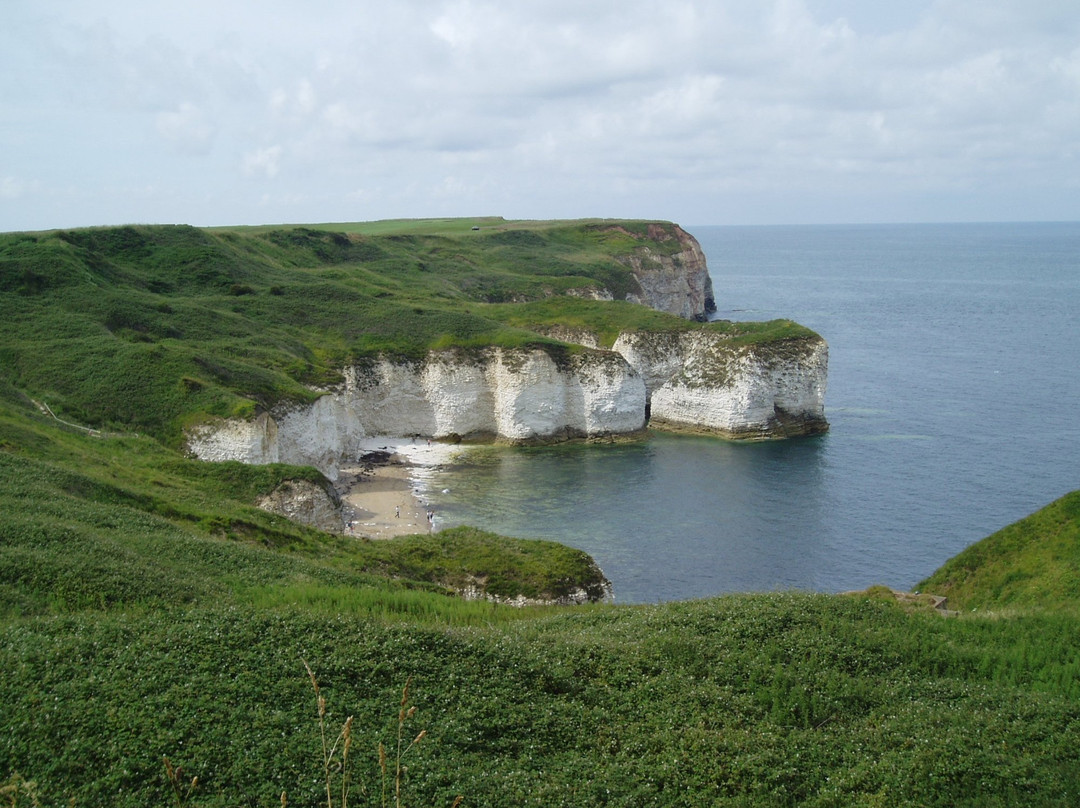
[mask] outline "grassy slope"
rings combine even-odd
[[[380,613],[387,598],[401,597],[406,609],[423,600],[422,592],[441,594],[472,576],[488,578],[490,593],[506,597],[558,595],[571,583],[597,585],[588,556],[551,542],[522,543],[466,528],[397,542],[361,542],[308,529],[250,505],[285,479],[323,479],[316,470],[279,464],[255,467],[237,463],[207,464],[183,458],[145,437],[94,438],[64,429],[16,405],[0,403],[0,617],[62,613],[83,608],[124,609],[216,601],[285,603],[308,598],[315,589],[320,599],[347,597],[348,590],[375,587],[393,592],[379,596]],[[488,618],[491,610],[467,608],[454,619]]]
[[[968,547],[918,586],[924,590],[946,595],[952,608],[967,609],[1025,609],[1033,607],[1076,614],[1080,606],[1080,490],[1069,494],[1031,515]]]
[[[301,664],[308,659],[321,682],[335,728],[353,714],[355,779],[373,785],[377,741],[392,747],[398,693],[410,676],[418,713],[407,737],[424,728],[430,734],[409,756],[408,804],[447,805],[459,793],[473,806],[831,805],[952,806],[1074,805],[1080,782],[1080,657],[1075,622],[1043,616],[995,622],[908,614],[883,603],[824,596],[772,594],[652,607],[586,609],[507,624],[455,629],[422,621],[396,625],[345,609],[333,614],[305,607],[252,608],[219,606],[69,615],[9,621],[0,628],[4,733],[0,737],[0,768],[36,777],[49,801],[112,806],[163,804],[169,797],[159,758],[166,755],[202,781],[197,805],[269,805],[287,790],[290,805],[318,804],[321,772],[314,699]]]

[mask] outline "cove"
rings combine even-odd
[[[615,585],[615,599],[621,603],[682,599],[721,592],[763,588],[806,587],[807,552],[826,528],[816,501],[820,495],[824,436],[763,444],[742,444],[715,439],[655,433],[640,442],[604,445],[578,443],[547,447],[482,447],[469,450],[429,480],[425,496],[435,504],[440,526],[483,520],[483,527],[511,536],[550,538],[588,551]],[[794,507],[806,515],[801,525],[780,527],[783,515]],[[800,554],[789,553],[792,527],[799,531]],[[761,513],[773,514],[776,519],[758,518]]]
[[[613,582],[616,602],[639,603],[703,597],[731,592],[797,589],[832,592],[883,584],[909,589],[961,549],[1080,486],[1080,428],[1072,404],[1080,398],[1076,358],[1080,353],[1080,224],[1023,224],[690,227],[707,254],[720,318],[754,320],[790,318],[820,333],[830,345],[829,384],[824,406],[830,433],[780,442],[748,444],[655,433],[643,443],[515,449],[481,446],[425,481],[425,494],[436,508],[439,526],[467,523],[509,535],[555,539],[590,552]]]

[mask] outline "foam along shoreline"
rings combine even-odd
[[[439,443],[423,438],[408,438],[379,436],[362,439],[359,448],[361,455],[371,452],[385,452],[390,456],[388,463],[372,466],[360,463],[341,468],[341,476],[350,482],[342,497],[346,534],[373,539],[383,539],[437,530],[439,525],[438,513],[429,521],[430,507],[425,495],[432,472],[462,451],[462,446]]]

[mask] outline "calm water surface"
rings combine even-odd
[[[816,330],[830,343],[830,369],[826,411],[832,431],[820,437],[764,444],[661,435],[630,445],[475,449],[429,481],[428,497],[435,505],[440,527],[466,523],[514,536],[552,538],[590,552],[612,579],[618,602],[677,600],[732,592],[796,588],[832,592],[880,583],[909,588],[965,546],[1080,486],[1080,224],[751,227],[691,227],[707,253],[721,319],[791,318]]]

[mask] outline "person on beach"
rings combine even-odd
[[[400,518],[400,506],[395,506],[395,516],[396,518]]]

